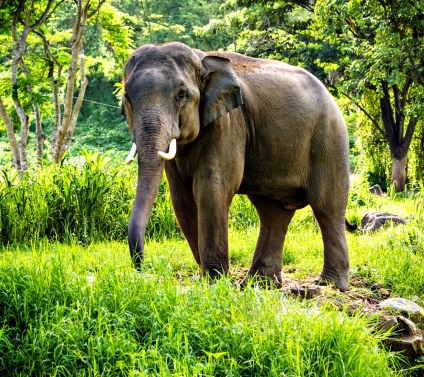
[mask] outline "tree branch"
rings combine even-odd
[[[413,136],[418,119],[417,117],[411,117],[409,121],[405,136],[403,139],[402,146],[402,153],[406,156],[408,152],[409,147],[412,140],[412,136]]]
[[[386,131],[386,139],[388,140],[390,151],[391,149],[392,155],[396,150],[403,141],[398,139],[398,134],[396,131],[396,124],[394,120],[393,113],[391,105],[389,89],[389,85],[386,81],[382,81],[381,85],[384,96],[380,100],[380,106],[383,122],[384,127]]]
[[[100,0],[98,4],[94,10],[92,12],[88,14],[87,18],[90,18],[96,14],[99,10],[106,0]]]
[[[409,89],[412,83],[413,82],[411,78],[408,77],[406,80],[405,84],[401,92],[401,100],[400,104],[403,110],[404,107],[405,108],[407,101]]]
[[[400,98],[400,94],[399,89],[397,85],[392,85],[393,94],[395,110],[395,115],[396,119],[395,123],[402,128],[401,126],[402,120],[402,111]],[[403,134],[403,129],[399,131],[401,137]]]
[[[32,31],[36,28],[38,27],[45,22],[57,8],[64,0],[59,0],[61,1],[57,4],[55,6],[51,12],[50,13],[50,9],[55,0],[49,0],[43,13],[34,23],[34,24],[30,26],[30,31]]]
[[[377,129],[385,139],[386,135],[385,131],[380,127],[380,126],[378,122],[375,118],[373,118],[371,114],[362,106],[350,96],[346,93],[345,92],[341,92],[342,94],[353,102],[367,117]]]

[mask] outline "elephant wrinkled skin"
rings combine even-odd
[[[246,194],[255,207],[260,217],[260,231],[249,274],[265,276],[276,282],[281,282],[282,250],[288,226],[296,210],[310,204],[321,229],[324,248],[324,263],[319,281],[333,283],[342,291],[348,290],[349,262],[344,225],[349,186],[348,139],[345,123],[337,105],[321,82],[305,70],[277,61],[252,58],[235,53],[198,51],[180,43],[170,43],[163,45],[145,45],[134,51],[125,64],[122,112],[126,116],[138,156],[138,177],[136,193],[129,224],[129,245],[133,262],[139,268],[143,258],[144,237],[147,224],[164,168],[168,179],[173,206],[180,226],[204,275],[215,276],[228,272],[228,210],[234,194]],[[176,157],[166,162],[158,155],[167,151],[173,138],[177,141]]]

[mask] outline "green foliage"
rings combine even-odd
[[[397,356],[379,347],[383,336],[371,332],[368,321],[362,317],[317,308],[310,304],[287,298],[277,290],[265,290],[250,286],[243,290],[235,289],[229,279],[223,279],[210,286],[195,278],[176,281],[174,272],[166,259],[152,266],[147,264],[141,274],[131,270],[126,246],[119,244],[105,244],[93,245],[88,248],[41,244],[26,251],[14,250],[0,254],[0,335],[0,373],[6,375],[109,376],[117,375],[194,376],[279,376],[283,375],[308,376],[401,376],[401,368]],[[161,245],[154,252],[159,257],[170,250]]]
[[[223,0],[212,1],[198,0],[182,0],[162,1],[142,0],[141,6],[137,6],[137,14],[140,20],[141,27],[136,37],[136,43],[137,47],[142,44],[149,43],[163,43],[173,41],[181,41],[193,47],[207,50],[217,45],[214,41],[203,37],[195,32],[196,29],[208,23],[209,19],[216,15]]]
[[[82,105],[79,117],[79,122],[74,134],[74,146],[84,148],[106,152],[109,150],[115,150],[122,151],[129,150],[131,143],[130,135],[125,117],[121,115],[120,109],[120,105],[114,93],[115,89],[115,83],[118,78],[112,79],[108,79],[105,75],[100,64],[96,64],[93,68],[91,73],[88,79],[90,83],[86,90],[85,100]]]
[[[365,164],[370,178],[370,183],[378,183],[383,186],[390,184],[389,180],[402,177],[390,177],[391,158],[399,160],[404,156],[410,156],[407,169],[407,176],[410,182],[421,179],[421,169],[416,169],[422,159],[416,147],[410,148],[411,136],[415,133],[420,135],[423,124],[423,110],[421,103],[424,87],[423,71],[416,65],[422,58],[422,44],[424,36],[424,25],[422,21],[422,5],[404,1],[391,2],[369,1],[365,3],[351,0],[352,1],[316,2],[314,19],[317,36],[337,46],[338,54],[329,58],[338,65],[337,72],[340,78],[337,86],[341,93],[351,99],[355,106],[361,109],[366,116],[358,135],[364,147]],[[418,120],[417,125],[412,126]]]
[[[7,242],[0,255],[0,374],[11,375],[190,375],[279,376],[283,374],[300,376],[339,375],[406,376],[405,365],[400,365],[398,356],[381,348],[381,334],[372,333],[366,318],[316,307],[311,303],[288,299],[281,291],[259,289],[253,285],[239,291],[228,278],[209,286],[199,279],[197,268],[186,241],[182,240],[173,217],[166,179],[162,181],[149,223],[144,265],[140,274],[132,269],[127,244],[118,242],[100,243],[95,241],[113,238],[124,241],[131,202],[134,194],[135,168],[118,166],[112,155],[82,151],[80,159],[71,164],[65,160],[62,166],[48,166],[20,177],[17,173],[3,171],[0,189],[1,242]],[[367,185],[358,180],[354,182],[349,201],[348,217],[356,223],[366,211],[377,210],[396,213],[408,218],[409,224],[396,227],[390,225],[378,232],[348,234],[352,277],[381,284],[391,290],[393,296],[409,297],[416,296],[418,303],[423,304],[424,198],[421,191],[410,197],[391,191],[387,198],[369,194]],[[283,255],[284,269],[294,271],[293,277],[301,279],[318,274],[322,265],[322,246],[321,235],[309,207],[297,212],[290,226]],[[246,269],[251,260],[257,236],[258,220],[255,212],[245,195],[234,198],[230,213],[230,247],[231,267]],[[66,245],[47,241],[49,231],[53,238],[73,241]]]
[[[72,240],[88,243],[95,239],[103,239],[108,238],[121,239],[125,238],[128,219],[133,192],[132,184],[134,173],[128,170],[123,170],[115,165],[108,167],[111,162],[109,157],[105,155],[83,151],[81,165],[64,164],[63,166],[47,165],[40,169],[20,175],[16,172],[3,170],[3,178],[0,182],[0,238],[2,243],[23,242],[29,242],[44,238],[59,240]]]

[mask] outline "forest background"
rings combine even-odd
[[[351,307],[351,302],[367,308],[388,296],[407,298],[424,306],[424,185],[424,133],[422,100],[424,92],[424,3],[405,0],[260,1],[240,0],[0,0],[0,375],[101,376],[253,376],[421,376],[424,365],[423,353],[406,358],[383,344],[397,329],[374,331],[375,318]],[[341,295],[330,288],[314,300],[299,300],[280,290],[259,289],[254,283],[238,290],[237,283],[245,276],[257,239],[259,220],[248,198],[239,194],[232,200],[229,217],[231,275],[210,286],[204,283],[173,214],[166,179],[162,180],[147,231],[146,259],[140,274],[132,268],[126,240],[128,221],[135,190],[137,166],[123,164],[131,142],[125,118],[120,114],[120,92],[124,61],[133,49],[145,43],[160,43],[177,40],[202,50],[229,50],[263,58],[279,59],[305,68],[321,79],[340,105],[349,130],[352,178],[346,218],[359,225],[363,214],[374,210],[402,215],[409,223],[394,228],[393,224],[376,232],[347,233],[351,265],[351,290]],[[284,276],[294,284],[311,283],[322,267],[321,235],[310,207],[298,211],[290,226],[283,253]],[[379,196],[369,193],[369,186],[378,183],[388,194]]]
[[[120,85],[124,61],[131,51],[142,44],[180,41],[198,49],[235,51],[256,57],[277,59],[305,68],[321,79],[337,100],[344,114],[350,134],[351,166],[371,184],[379,184],[385,189],[395,182],[395,189],[399,192],[424,180],[424,108],[422,101],[424,90],[424,6],[422,2],[379,0],[339,0],[335,1],[295,0],[260,1],[242,0],[182,0],[160,1],[138,0],[0,0],[0,140],[1,144],[0,165],[9,170],[12,164],[18,170],[24,170],[46,161],[60,162],[66,154],[77,154],[80,146],[90,149],[126,151],[131,144],[125,120],[120,114]]]

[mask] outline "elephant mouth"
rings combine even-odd
[[[177,143],[175,138],[173,139],[172,139],[170,143],[168,152],[158,151],[158,153],[159,157],[165,160],[171,160],[175,157],[177,149]],[[134,142],[130,150],[126,159],[126,164],[131,164],[134,160],[137,153],[137,147],[135,143]]]

